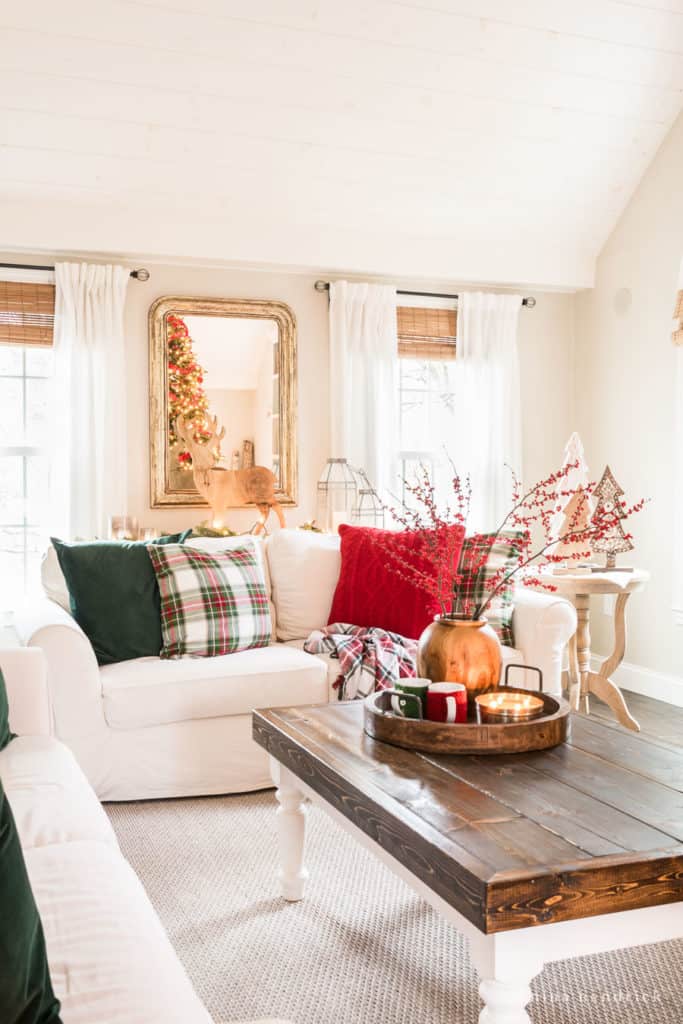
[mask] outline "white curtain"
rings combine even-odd
[[[55,399],[55,443],[51,467],[49,525],[53,532],[68,538],[107,537],[109,515],[127,512],[127,422],[123,314],[129,271],[121,266],[57,263],[55,270],[56,295],[54,353]],[[147,439],[139,438],[137,444],[145,444]]]
[[[463,476],[469,472],[472,484],[472,501],[469,529],[486,530],[495,528],[509,509],[511,490],[511,476],[506,464],[522,477],[520,382],[517,337],[518,316],[522,303],[522,296],[472,292],[463,292],[458,299],[455,422],[454,437],[451,449],[458,472]]]
[[[331,457],[348,459],[353,467],[364,469],[371,483],[380,494],[396,489],[397,472],[396,457],[398,430],[398,348],[396,314],[396,289],[392,286],[340,281],[330,284],[330,373]]]

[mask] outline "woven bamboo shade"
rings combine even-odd
[[[403,358],[446,360],[455,358],[456,348],[457,313],[455,309],[441,309],[422,307],[406,307],[402,306],[397,308],[397,325],[399,356]]]
[[[0,343],[40,346],[51,346],[53,342],[55,297],[55,286],[50,284],[9,281],[0,281]]]
[[[683,345],[683,289],[678,291],[673,321],[672,341],[676,345]]]

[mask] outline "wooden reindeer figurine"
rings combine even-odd
[[[218,429],[217,416],[209,421],[210,439],[204,444],[197,443],[191,427],[180,414],[176,420],[176,430],[191,455],[195,487],[211,507],[213,527],[218,528],[223,527],[226,510],[231,507],[254,504],[259,509],[260,518],[253,532],[257,534],[263,531],[271,508],[276,512],[281,528],[286,525],[282,509],[275,497],[275,476],[269,468],[259,466],[231,471],[217,464],[220,458],[220,444],[225,434],[225,428]]]

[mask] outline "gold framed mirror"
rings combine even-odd
[[[149,311],[150,447],[151,507],[209,507],[195,486],[190,455],[176,425],[180,414],[198,442],[218,454],[222,469],[240,469],[255,465],[270,468],[275,476],[275,496],[281,505],[297,504],[296,361],[296,322],[292,310],[283,302],[264,300],[207,299],[165,295],[154,302]]]

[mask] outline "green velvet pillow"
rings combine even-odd
[[[160,597],[156,577],[147,552],[148,543],[156,544],[183,543],[192,532],[188,530],[180,534],[165,536],[150,542],[104,541],[69,543],[51,538],[69,591],[72,614],[91,642],[99,664],[103,665],[146,656],[158,656],[162,647]]]
[[[9,709],[6,688],[4,678],[0,669],[0,750],[4,749],[13,737],[9,727]]]
[[[0,780],[0,1019],[6,1024],[61,1024],[60,1005],[53,992],[49,973],[43,929],[31,888],[12,812]]]

